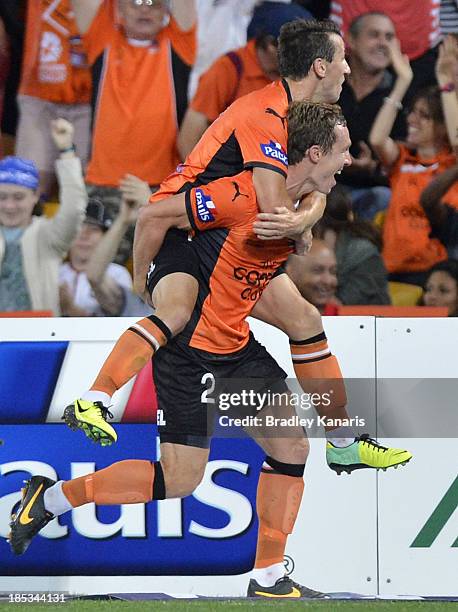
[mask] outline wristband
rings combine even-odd
[[[449,83],[439,87],[440,92],[443,93],[451,92],[455,91],[455,85],[453,82],[449,82]]]
[[[68,147],[64,149],[59,149],[59,153],[61,154],[69,152],[76,152],[76,148],[74,143],[72,143],[71,146]]]
[[[390,97],[385,97],[384,100],[385,103],[389,102],[388,103],[395,106],[398,110],[402,110],[403,108],[403,106],[401,102],[395,100]]]

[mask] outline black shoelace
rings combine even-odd
[[[371,438],[370,438],[368,434],[362,434],[359,438],[359,440],[368,445],[373,446],[378,449],[376,450],[379,452],[385,452],[389,449],[388,448],[381,445],[375,440]]]

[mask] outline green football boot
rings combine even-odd
[[[337,447],[328,441],[326,449],[326,458],[329,467],[339,475],[343,472],[350,473],[355,470],[368,468],[385,470],[391,467],[397,468],[400,465],[404,465],[412,459],[412,454],[408,451],[396,448],[389,448],[381,445],[374,440],[370,438],[367,433],[355,438],[353,443],[345,447]]]
[[[100,401],[94,402],[78,399],[65,408],[62,418],[69,427],[73,430],[81,429],[91,440],[103,446],[111,445],[112,443],[117,441],[117,434],[113,427],[107,423],[107,417],[113,419],[113,415]]]

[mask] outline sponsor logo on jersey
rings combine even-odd
[[[201,189],[196,189],[195,196],[196,194],[197,213],[199,218],[201,222],[205,223],[214,221],[214,215],[210,211],[216,208],[210,196],[206,195]]]
[[[271,140],[268,144],[261,144],[261,149],[263,153],[266,157],[280,161],[284,166],[288,167],[288,157],[286,153],[283,149],[280,143]]]

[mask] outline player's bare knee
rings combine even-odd
[[[204,474],[208,456],[208,451],[203,449],[172,444],[161,445],[161,463],[164,475],[165,486],[167,498],[171,498],[184,497],[191,494],[201,482]]]
[[[182,331],[188,323],[192,313],[193,308],[187,304],[180,304],[175,307],[173,315],[174,319],[174,323],[175,333],[178,333]]]
[[[166,489],[166,498],[180,498],[185,497],[193,493],[202,480],[204,472],[204,469],[199,469],[198,467],[193,469],[181,469],[181,471],[173,471],[172,473],[169,469],[165,475]]]

